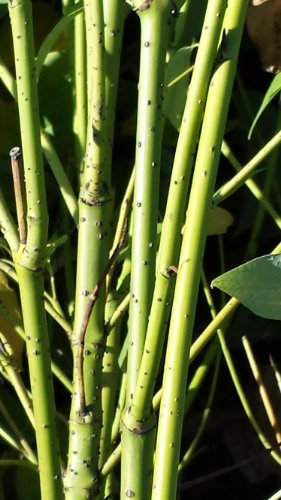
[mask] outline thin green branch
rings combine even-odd
[[[249,179],[245,181],[245,183],[249,190],[257,200],[259,202],[259,206],[262,206],[265,211],[270,215],[272,219],[279,229],[281,229],[281,217],[270,202],[266,196],[263,190],[260,189],[253,179]],[[222,152],[223,154],[231,164],[236,171],[236,172],[240,172],[242,168],[241,164],[239,162],[236,158],[226,142],[227,141],[223,141],[222,148]],[[213,203],[217,204],[216,202]]]
[[[18,426],[13,417],[10,413],[5,406],[1,400],[0,402],[0,410],[2,414],[5,419],[16,437],[17,441],[12,437],[8,433],[2,429],[2,433],[1,434],[4,439],[11,445],[21,451],[28,461],[35,465],[38,465],[38,461],[36,456]]]
[[[1,364],[5,371],[5,375],[13,387],[24,410],[33,428],[35,428],[35,423],[33,410],[32,405],[32,401],[28,394],[28,393],[19,374],[14,366],[13,367],[12,361],[8,355],[8,354],[4,355],[1,351],[0,354],[0,360]]]
[[[228,2],[223,26],[225,31],[224,48],[224,58],[216,69],[210,84],[194,172],[184,231],[169,332],[163,380],[163,390],[161,404],[156,449],[152,499],[171,500],[176,497],[176,481],[183,419],[184,399],[190,347],[192,339],[194,320],[207,230],[208,216],[212,200],[227,114],[235,73],[238,54],[247,8],[244,0],[233,0]]]
[[[247,416],[255,431],[262,444],[270,453],[273,459],[281,466],[281,455],[279,454],[273,449],[271,444],[259,426],[253,413],[246,397],[245,392],[241,383],[230,353],[225,338],[223,331],[219,331],[218,335],[222,351],[231,377],[237,393],[242,405],[246,415]]]
[[[17,228],[6,202],[0,187],[0,228],[3,235],[9,246],[12,253],[16,252],[19,247],[19,237]]]
[[[74,108],[73,127],[75,135],[75,155],[77,168],[82,172],[82,161],[83,161],[86,144],[87,126],[87,83],[86,46],[85,23],[84,12],[75,17],[74,24],[74,82],[75,86],[74,103]]]
[[[193,456],[199,441],[206,427],[211,411],[211,407],[214,397],[218,381],[219,371],[221,356],[217,355],[217,360],[215,364],[213,377],[210,390],[208,396],[201,420],[190,445],[188,449],[185,453],[179,465],[178,472],[182,472],[184,468],[188,465]]]
[[[245,182],[248,179],[253,175],[255,170],[267,157],[281,142],[281,132],[279,131],[243,168],[231,179],[221,187],[214,193],[213,201],[215,204],[219,204],[240,188]]]

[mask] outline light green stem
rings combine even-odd
[[[281,132],[279,131],[242,169],[231,179],[216,191],[213,198],[214,203],[217,204],[221,203],[227,198],[241,187],[245,182],[249,178],[253,175],[255,170],[280,143],[281,141]]]
[[[111,4],[114,15],[116,35],[114,38],[115,46],[107,50],[107,39],[105,23],[106,5],[100,0],[85,3],[85,13],[87,33],[87,45],[88,79],[89,105],[89,114],[85,163],[79,200],[79,224],[75,316],[73,338],[74,372],[73,379],[73,392],[70,421],[69,457],[65,481],[66,498],[78,500],[97,494],[100,486],[98,473],[102,419],[101,397],[102,379],[102,360],[106,342],[104,321],[105,299],[105,288],[103,282],[98,292],[98,297],[88,321],[85,339],[81,337],[81,327],[84,321],[90,294],[99,281],[109,257],[111,203],[111,160],[112,148],[111,131],[114,124],[115,100],[109,97],[110,79],[118,76],[124,17],[124,3],[120,0]],[[109,82],[105,79],[111,63]],[[112,22],[111,17],[106,24]]]
[[[82,165],[81,165],[84,155],[86,143],[87,125],[87,76],[86,71],[87,67],[86,62],[85,22],[84,13],[84,12],[75,17],[74,24],[74,81],[75,85],[74,108],[74,121],[75,143],[75,155],[77,166],[76,164],[77,170],[82,170]]]
[[[237,393],[246,415],[265,449],[270,450],[271,457],[281,466],[281,458],[279,454],[274,450],[272,450],[272,446],[268,439],[262,431],[252,411],[246,396],[242,385],[239,379],[238,375],[225,339],[224,333],[222,331],[218,331],[218,335],[221,347],[229,372]]]
[[[41,138],[41,143],[45,157],[49,164],[53,174],[58,184],[62,196],[70,214],[73,218],[76,224],[78,220],[77,209],[77,200],[69,180],[66,174],[58,156],[47,133],[46,133],[41,126],[40,132]],[[16,83],[11,73],[0,57],[0,77],[7,89],[17,102],[18,99],[17,92],[18,92]]]
[[[20,401],[31,424],[34,429],[35,425],[34,416],[32,406],[32,402],[29,396],[20,376],[15,368],[12,364],[12,361],[6,358],[4,354],[0,353],[0,357],[1,365],[4,366],[7,378],[12,385]]]
[[[30,382],[31,386],[37,445],[42,499],[52,499],[57,500],[62,498],[62,490],[59,451],[56,432],[52,377],[51,373],[50,352],[43,298],[43,286],[42,274],[38,271],[29,272],[31,271],[17,264],[16,269],[19,281],[21,301],[23,315],[29,366]]]
[[[254,223],[249,240],[246,251],[246,260],[253,258],[257,255],[258,242],[258,238],[262,230],[263,223],[265,218],[266,208],[262,202],[258,207]],[[279,148],[275,148],[275,149],[269,158],[266,165],[266,176],[262,191],[265,199],[269,199],[275,182],[276,176],[276,169],[278,165],[278,157],[280,157],[280,153]],[[280,130],[281,126],[281,104],[279,99],[278,115],[275,130]],[[281,223],[281,217],[279,216],[273,218],[274,221]]]
[[[264,191],[261,189],[259,187],[253,179],[249,179],[245,181],[245,184],[249,190],[259,203],[259,207],[260,207],[269,214],[279,229],[281,229],[281,217],[270,202]],[[234,155],[225,141],[223,141],[222,148],[222,152],[223,154],[231,164],[236,171],[237,172],[241,171],[242,167],[239,162]]]
[[[155,272],[156,239],[157,235],[158,201],[162,131],[162,104],[165,60],[167,45],[169,4],[168,0],[160,0],[159,2],[155,2],[147,9],[140,12],[141,32],[141,53],[139,83],[137,136],[136,141],[135,179],[133,210],[132,259],[131,282],[131,299],[129,317],[128,385],[127,392],[128,405],[134,392],[143,350],[148,321],[149,311],[151,306],[152,294]],[[147,79],[147,68],[150,68],[150,75]]]
[[[120,348],[120,330],[121,324],[119,321],[111,331],[107,338],[105,351],[103,359],[103,377],[102,400],[103,422],[101,433],[99,464],[100,470],[112,451],[111,432],[114,416],[115,405],[118,382],[121,377],[121,372],[118,363],[118,356]],[[113,294],[109,294],[107,299],[106,312],[106,318],[107,320],[115,309],[118,303],[118,296],[114,296]],[[100,499],[104,498],[104,486],[103,484],[98,494]],[[111,492],[108,489],[106,496],[110,496]]]
[[[145,421],[140,421],[131,411],[131,401],[135,388],[144,346],[155,277],[155,264],[156,254],[160,161],[162,134],[162,106],[165,62],[170,24],[170,0],[161,0],[151,3],[148,7],[138,10],[140,2],[133,2],[139,15],[141,26],[141,44],[138,105],[138,114],[136,138],[135,178],[133,213],[131,290],[131,298],[129,314],[129,322],[127,376],[127,407],[122,420],[122,441],[121,500],[131,495],[143,500],[150,497],[156,420],[153,414]],[[134,468],[130,466],[134,459]],[[148,67],[150,75],[147,79]]]
[[[48,231],[48,220],[45,187],[43,161],[40,140],[40,127],[37,90],[35,71],[35,60],[33,36],[32,6],[29,0],[14,3],[10,1],[8,5],[12,28],[17,84],[17,91],[26,187],[27,210],[27,240],[26,245],[21,245],[14,257],[16,271],[18,276],[22,309],[24,325],[27,337],[27,348],[36,432],[36,438],[40,473],[41,495],[43,500],[57,500],[61,498],[62,492],[59,451],[55,423],[55,409],[51,370],[50,353],[47,326],[43,298],[44,291],[43,280],[43,273]]]
[[[210,85],[194,173],[184,232],[172,311],[164,373],[162,399],[161,403],[155,459],[155,466],[153,482],[153,500],[172,500],[176,498],[176,481],[183,419],[184,399],[190,346],[192,338],[194,320],[207,228],[208,215],[210,209],[229,103],[236,67],[237,58],[246,14],[247,6],[244,0],[233,0],[228,2],[228,6],[224,20],[226,60],[222,61],[215,72]]]
[[[104,332],[104,294],[101,290],[87,326],[86,338],[80,338],[80,332],[91,291],[98,282],[108,254],[109,238],[109,215],[110,191],[108,166],[105,162],[104,114],[105,96],[103,36],[104,30],[103,9],[102,0],[96,0],[85,5],[85,12],[87,32],[88,65],[91,59],[90,68],[92,77],[89,111],[88,132],[85,166],[79,200],[79,221],[76,290],[73,342],[74,369],[73,374],[73,394],[71,407],[68,461],[65,479],[65,495],[67,499],[86,499],[98,489],[98,466],[99,444],[102,417],[101,413],[102,359],[105,345]],[[96,59],[89,58],[90,42]],[[82,365],[83,380],[77,367]]]
[[[214,373],[212,382],[211,387],[203,414],[201,420],[194,436],[190,445],[188,449],[185,453],[180,463],[178,469],[180,473],[187,465],[190,461],[193,456],[199,441],[206,427],[208,419],[210,415],[211,411],[211,405],[213,401],[216,387],[217,386],[221,356],[217,356],[217,361],[215,364]]]
[[[11,252],[16,252],[19,247],[19,237],[18,233],[17,228],[5,200],[1,188],[0,191],[0,229],[10,248]]]
[[[18,446],[19,450],[23,453],[30,462],[38,466],[38,461],[36,456],[19,428],[17,424],[14,420],[13,417],[6,408],[4,404],[0,400],[0,411],[12,430],[18,441]],[[3,437],[7,436],[7,442],[15,447],[16,442],[12,437],[10,442],[9,439],[9,435],[3,431],[2,435]]]
[[[172,266],[177,266],[181,239],[181,232],[189,184],[191,170],[193,166],[194,156],[208,88],[208,84],[213,66],[215,61],[224,13],[226,6],[226,0],[217,0],[209,4],[206,13],[204,24],[209,29],[203,29],[192,77],[190,84],[178,141],[176,151],[164,221],[163,222],[155,286],[145,345],[136,390],[132,405],[139,414],[139,418],[144,418],[147,413],[149,414],[156,380],[165,337],[163,334],[170,310],[174,285],[175,272],[172,270]]]

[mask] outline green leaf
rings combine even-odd
[[[281,320],[281,253],[274,255],[267,255],[257,258],[229,271],[214,279],[211,286],[216,287],[239,300],[243,305],[257,315],[268,319]]]
[[[281,73],[278,73],[273,79],[264,97],[260,107],[256,116],[255,117],[251,127],[248,135],[248,139],[250,139],[257,122],[261,115],[264,111],[268,105],[276,95],[280,92],[281,88]]]
[[[166,74],[167,89],[164,102],[164,112],[167,117],[175,128],[179,130],[181,124],[187,93],[187,89],[190,76],[189,67],[190,69],[190,57],[194,46],[190,47],[183,47],[172,55],[167,67]]]
[[[79,3],[69,9],[68,11],[56,25],[47,36],[41,46],[37,56],[36,67],[37,79],[38,79],[46,58],[48,54],[51,50],[60,36],[64,31],[67,26],[74,18],[74,17],[84,10],[81,1]]]

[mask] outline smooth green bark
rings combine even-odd
[[[89,112],[86,153],[83,172],[81,176],[81,187],[79,199],[79,217],[76,292],[74,330],[72,343],[74,362],[72,407],[71,405],[68,463],[65,481],[66,498],[82,499],[98,493],[100,488],[99,479],[99,462],[102,421],[102,406],[101,395],[103,379],[102,370],[103,356],[106,344],[106,336],[104,320],[105,300],[105,282],[101,283],[93,309],[88,320],[85,338],[81,338],[81,329],[90,297],[95,287],[99,283],[109,257],[111,230],[112,195],[111,190],[111,163],[114,122],[121,47],[125,11],[123,2],[110,3],[97,0],[85,5],[85,13],[87,33],[88,93]],[[110,37],[109,29],[113,29],[114,37]]]
[[[166,209],[162,229],[155,285],[146,338],[136,389],[132,403],[133,411],[143,418],[149,413],[165,338],[166,325],[171,308],[172,297],[173,293],[181,240],[181,233],[186,205],[191,173],[194,160],[194,154],[197,144],[199,131],[204,111],[208,85],[217,54],[217,50],[223,19],[223,13],[226,7],[226,0],[218,0],[209,4],[206,14],[204,24],[209,29],[203,29],[191,81],[188,90],[186,103],[175,155]],[[220,16],[215,15],[220,12]]]
[[[150,497],[156,420],[153,414],[147,416],[146,420],[137,418],[132,410],[131,403],[135,388],[143,351],[154,284],[155,274],[160,167],[163,124],[162,105],[164,86],[165,59],[171,22],[170,3],[166,0],[160,0],[144,8],[134,1],[134,6],[140,18],[141,32],[141,41],[138,106],[138,116],[136,138],[135,179],[133,211],[131,290],[131,298],[129,314],[128,358],[127,371],[127,407],[122,419],[121,426],[122,430],[121,499],[133,495],[140,499],[146,499]],[[134,471],[130,466],[134,456]],[[146,77],[149,67],[149,78]]]
[[[40,128],[35,67],[35,61],[32,22],[32,9],[30,0],[24,0],[16,3],[11,1],[8,5],[12,28],[16,74],[18,102],[26,189],[27,211],[26,215],[27,225],[27,239],[13,256],[18,277],[24,325],[27,342],[27,348],[36,432],[36,438],[40,475],[41,493],[42,499],[52,499],[57,500],[62,497],[62,485],[58,442],[56,434],[54,396],[53,391],[48,333],[43,299],[44,293],[43,271],[45,263],[48,228],[48,219],[45,188],[43,162],[40,139]]]
[[[246,14],[247,6],[244,0],[233,0],[228,2],[224,23],[225,34],[223,59],[215,71],[210,84],[196,161],[185,225],[170,325],[163,381],[163,390],[160,411],[155,459],[155,468],[153,482],[153,500],[171,500],[176,498],[177,474],[183,416],[188,360],[193,328],[205,241],[207,233],[208,214],[210,210],[227,113],[236,67],[239,48]]]

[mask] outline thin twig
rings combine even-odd
[[[78,347],[76,359],[76,364],[78,383],[80,410],[81,415],[86,415],[86,403],[84,379],[83,367],[84,357],[84,346],[85,336],[90,317],[97,299],[98,299],[99,293],[106,279],[106,276],[114,265],[118,257],[120,251],[125,243],[127,232],[127,220],[126,220],[121,233],[120,238],[112,254],[106,264],[98,281],[91,292],[78,337]]]
[[[267,448],[258,453],[254,455],[250,456],[236,464],[221,468],[215,471],[196,478],[191,480],[187,481],[180,486],[181,491],[191,488],[202,483],[213,479],[223,475],[227,474],[245,466],[254,461],[265,455],[265,453],[272,452],[275,448]]]
[[[10,150],[9,154],[11,158],[11,163],[13,178],[16,207],[17,216],[19,232],[20,243],[25,244],[27,237],[26,212],[26,208],[24,187],[23,178],[23,174],[20,163],[21,151],[20,147],[15,147]]]

